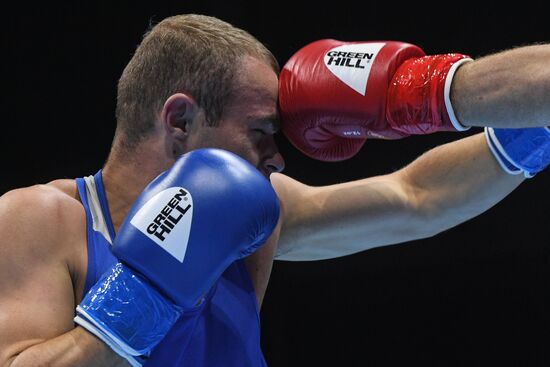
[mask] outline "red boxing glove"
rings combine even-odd
[[[367,138],[388,139],[398,139],[414,134],[425,134],[437,131],[464,130],[445,103],[452,78],[459,60],[469,60],[467,56],[455,54],[428,56],[416,45],[395,41],[363,42],[347,42],[325,39],[307,45],[294,54],[282,69],[279,84],[279,102],[283,133],[295,147],[310,157],[325,161],[341,161],[352,157],[360,150]]]

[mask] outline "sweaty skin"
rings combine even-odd
[[[387,175],[321,187],[307,186],[277,171],[283,170],[284,162],[275,145],[273,135],[277,128],[277,75],[268,65],[250,57],[243,59],[239,96],[225,112],[218,128],[202,125],[204,114],[189,95],[179,94],[171,96],[160,111],[155,133],[142,143],[135,156],[129,159],[114,149],[104,169],[104,184],[114,225],[117,230],[131,205],[146,184],[175,161],[174,151],[181,154],[192,149],[209,146],[232,150],[253,164],[270,179],[281,201],[281,215],[276,229],[266,244],[245,260],[256,290],[258,303],[262,303],[274,260],[313,260],[337,257],[379,246],[399,243],[430,236],[457,225],[487,210],[514,190],[522,181],[523,177],[506,175],[493,157],[482,134],[473,135],[441,146],[429,151],[402,169]],[[126,362],[95,337],[73,324],[74,308],[81,300],[87,268],[85,217],[73,180],[58,180],[50,183],[11,191],[0,198],[0,359],[0,366],[126,366]],[[541,45],[515,49],[466,64],[458,69],[452,88],[451,98],[458,118],[465,126],[482,126],[517,127],[529,124],[544,126],[550,113],[550,72],[546,65],[550,55],[550,45]]]

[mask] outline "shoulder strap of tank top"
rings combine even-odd
[[[101,169],[93,176],[88,176],[83,178],[85,183],[86,191],[86,196],[90,212],[92,218],[93,230],[101,233],[111,245],[114,237],[114,230],[108,209],[101,178]]]

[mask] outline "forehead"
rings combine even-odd
[[[270,64],[250,56],[245,56],[242,60],[240,66],[237,70],[234,98],[232,105],[237,108],[245,108],[251,112],[258,111],[265,113],[275,114],[277,109],[278,77]]]

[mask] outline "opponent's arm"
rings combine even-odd
[[[550,55],[550,45],[538,45],[519,47],[474,60],[462,54],[425,55],[417,46],[397,41],[369,42],[345,42],[328,39],[310,43],[296,52],[283,67],[280,78],[279,99],[283,132],[296,148],[315,159],[331,161],[344,160],[356,154],[368,138],[396,139],[412,135],[464,130],[472,126],[500,128],[547,127],[550,120],[550,69],[547,65]]]
[[[430,150],[402,169],[390,174],[339,184],[321,187],[306,186],[281,174],[271,174],[271,181],[282,201],[283,219],[277,260],[319,260],[347,255],[379,246],[395,244],[432,236],[476,216],[490,208],[516,188],[524,179],[523,175],[510,175],[504,172],[489,149],[484,134],[477,134]]]
[[[30,188],[15,190],[0,197],[0,282],[0,366],[20,367],[29,366],[127,366],[126,362],[97,338],[80,327],[75,328],[73,322],[75,302],[71,264],[70,257],[77,256],[75,243],[79,241],[77,233],[84,233],[85,229],[73,219],[85,214],[79,212],[79,204],[71,198],[47,186],[35,186]]]
[[[544,44],[519,47],[479,58],[472,62],[463,64],[455,73],[451,87],[451,100],[454,111],[459,121],[466,126],[490,126],[496,128],[512,128],[546,126],[550,125],[550,68],[547,63],[550,58],[550,44]]]
[[[544,128],[548,122],[550,73],[545,65],[549,56],[550,46],[529,46],[507,51],[474,61],[464,55],[454,54],[424,56],[416,46],[397,42],[343,42],[331,40],[320,40],[300,49],[285,65],[281,74],[279,95],[283,132],[298,149],[318,160],[344,160],[355,154],[365,141],[365,137],[397,138],[409,135],[466,129],[470,126],[496,126],[486,129],[485,133],[434,149],[396,173],[349,183],[319,188],[311,188],[279,175],[274,175],[272,180],[286,207],[280,245],[281,258],[299,260],[327,258],[348,254],[375,246],[397,243],[433,235],[475,216],[494,205],[521,182],[519,175],[530,177],[546,167],[550,159],[550,130]],[[509,129],[526,126],[537,127],[533,129]]]

